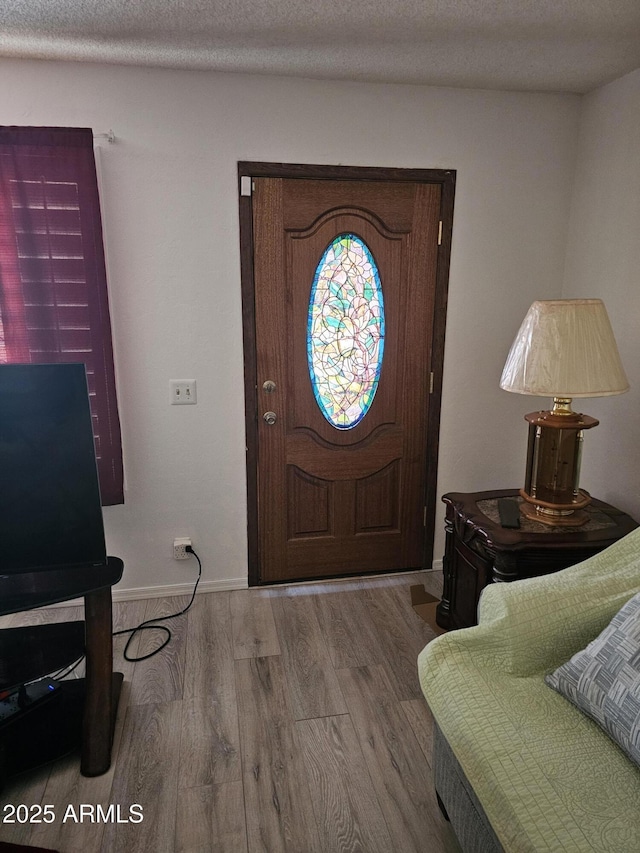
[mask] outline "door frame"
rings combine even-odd
[[[423,567],[432,564],[435,526],[439,433],[447,303],[456,174],[456,170],[312,165],[238,161],[238,183],[244,364],[247,492],[248,582],[250,587],[262,584],[259,574],[260,560],[258,530],[258,402],[256,346],[253,218],[251,189],[246,195],[248,181],[253,178],[288,178],[321,180],[438,183],[441,187],[440,213],[441,229],[438,246],[432,339],[431,364],[433,379],[428,410],[427,435],[435,438],[427,447],[425,506],[425,531]]]

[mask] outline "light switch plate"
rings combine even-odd
[[[172,405],[193,405],[197,403],[197,392],[195,380],[170,380],[171,396],[171,401]]]

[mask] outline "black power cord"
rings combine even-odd
[[[131,662],[141,661],[152,657],[165,648],[172,638],[171,632],[167,626],[151,624],[153,623],[175,618],[187,612],[192,606],[201,577],[202,571],[202,565],[200,559],[191,546],[186,546],[185,551],[191,554],[196,558],[199,568],[198,576],[193,589],[190,601],[184,609],[171,615],[143,621],[138,626],[113,632],[113,636],[131,633],[123,652],[124,659]],[[129,657],[128,650],[131,642],[138,632],[155,629],[165,632],[165,638],[161,645],[148,654],[138,657]],[[55,680],[62,680],[68,677],[80,664],[85,659],[84,654],[73,663],[61,669],[49,677]],[[33,683],[43,679],[35,679]]]
[[[202,566],[199,556],[189,544],[185,549],[187,553],[192,554],[197,560],[199,567],[198,577],[195,583],[191,598],[187,606],[180,611],[170,615],[142,621],[138,626],[113,632],[113,636],[116,636],[129,633],[131,635],[127,641],[123,653],[124,659],[131,662],[135,662],[145,660],[157,654],[167,646],[172,637],[171,631],[164,625],[152,624],[154,623],[176,618],[187,612],[192,606],[201,577],[202,571]],[[146,630],[159,630],[165,632],[165,636],[163,642],[158,647],[148,654],[137,657],[132,657],[128,655],[129,646],[137,633]]]

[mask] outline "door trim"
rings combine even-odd
[[[333,166],[240,161],[238,165],[238,183],[244,363],[247,489],[248,585],[260,585],[259,569],[260,563],[258,531],[258,487],[257,478],[258,456],[258,409],[255,325],[255,286],[253,262],[254,253],[252,195],[241,195],[242,179],[259,177],[278,178],[434,183],[441,185],[440,218],[442,222],[441,242],[438,247],[431,361],[433,381],[428,410],[427,435],[436,435],[427,448],[425,510],[425,544],[422,566],[430,566],[432,562],[437,497],[436,492],[440,416],[446,316],[456,174],[456,170]]]

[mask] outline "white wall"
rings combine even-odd
[[[571,216],[563,294],[564,298],[595,297],[603,299],[608,311],[631,388],[627,395],[581,401],[581,409],[600,420],[600,425],[585,435],[581,484],[593,494],[618,506],[640,521],[640,129],[640,69],[584,97],[582,112],[575,187]]]
[[[0,60],[0,124],[92,126],[97,133],[113,128],[118,143],[100,147],[104,223],[127,478],[126,504],[105,510],[109,551],[125,558],[124,588],[149,587],[190,581],[194,573],[190,563],[175,563],[171,556],[174,535],[190,535],[204,563],[204,578],[212,587],[247,583],[242,337],[235,163],[240,160],[458,169],[455,210],[443,400],[439,493],[521,485],[524,469],[527,399],[500,391],[497,384],[510,343],[532,300],[557,296],[561,290],[580,105],[579,97],[379,85],[82,64]],[[193,408],[169,406],[169,379],[196,378],[199,404]],[[442,509],[434,557],[443,555]]]

